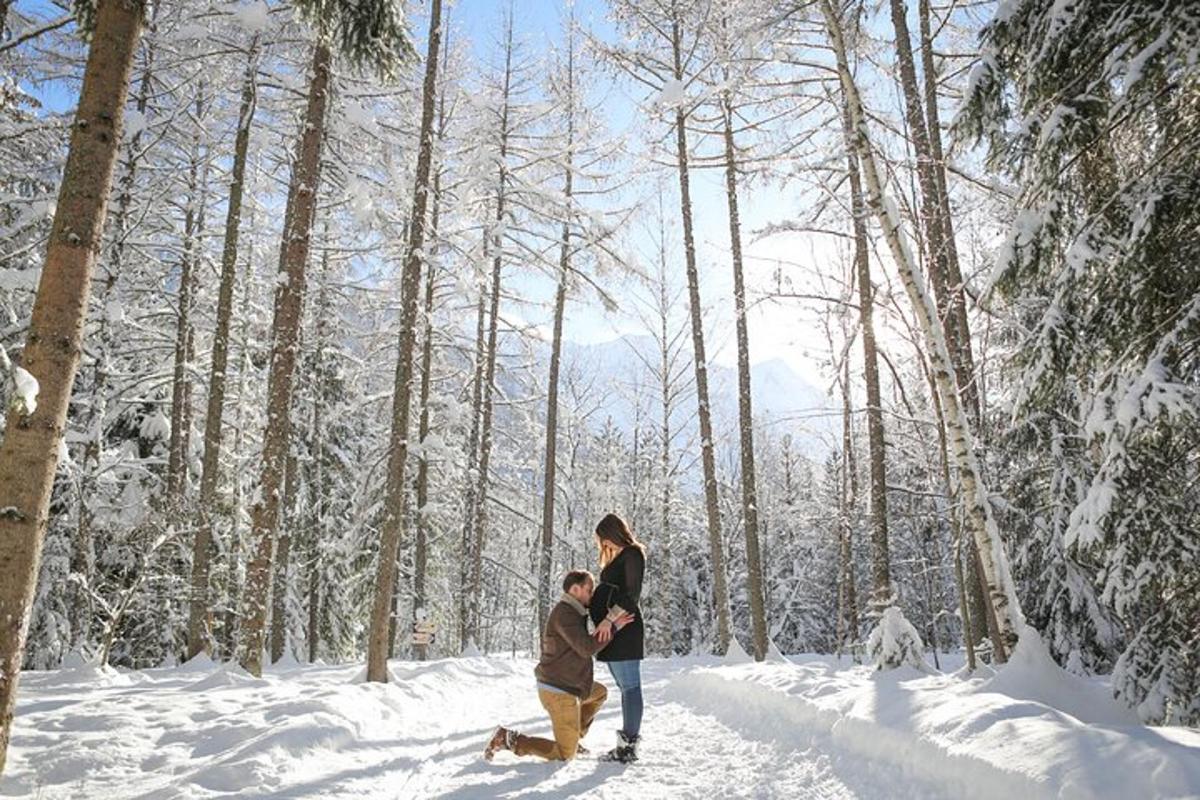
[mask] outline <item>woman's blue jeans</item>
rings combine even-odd
[[[622,732],[631,738],[638,736],[643,714],[643,702],[640,672],[640,660],[608,661],[608,667],[614,680],[621,691],[621,701],[623,720]]]

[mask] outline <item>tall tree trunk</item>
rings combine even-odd
[[[752,395],[748,329],[737,184],[737,166],[733,127],[733,111],[731,97],[726,93],[722,101],[726,191],[732,257],[739,394],[739,422],[743,521],[747,554],[748,588],[750,598],[755,660],[762,661],[767,656],[768,640],[763,581],[763,570],[758,531],[758,507],[753,435]]]
[[[197,532],[193,542],[189,606],[187,657],[192,658],[205,649],[210,632],[205,629],[209,608],[209,576],[214,535],[216,495],[220,472],[220,455],[222,443],[222,429],[231,320],[236,278],[242,203],[251,126],[256,107],[259,45],[257,35],[251,43],[243,84],[235,142],[225,225],[215,330],[213,336],[211,365],[209,375],[199,496],[199,515]]]
[[[468,620],[469,625],[468,638],[477,642],[481,623],[480,596],[483,590],[482,575],[482,555],[487,515],[487,500],[489,484],[490,457],[493,436],[494,392],[498,342],[499,313],[503,243],[498,233],[493,244],[495,251],[492,264],[491,291],[489,302],[488,328],[482,379],[479,448],[479,456],[475,481],[475,504],[473,509],[470,576],[467,599],[469,609]],[[498,207],[504,207],[503,188],[499,197]],[[501,224],[499,216],[495,223]]]
[[[948,515],[952,534],[956,579],[959,598],[959,604],[968,669],[972,672],[976,669],[976,657],[975,646],[978,639],[974,634],[977,625],[982,624],[976,615],[985,613],[970,599],[966,572],[963,565],[965,556],[964,549],[965,538],[959,516],[955,509],[957,493],[951,479],[950,463],[944,418],[936,386],[927,372],[931,395],[937,418],[941,475],[944,491],[951,510]],[[977,580],[972,582],[974,588],[980,584]],[[983,629],[986,636],[987,629],[985,624]],[[992,616],[993,625],[996,619]]]
[[[236,477],[232,486],[232,503],[228,516],[230,524],[229,541],[223,549],[225,586],[223,595],[224,606],[221,642],[224,656],[228,661],[236,657],[237,635],[240,624],[240,611],[237,605],[241,598],[244,579],[242,560],[243,544],[242,521],[245,504],[245,493],[243,481]],[[244,452],[243,443],[246,437],[247,395],[246,389],[248,377],[252,377],[251,350],[251,319],[254,299],[256,295],[254,266],[255,262],[254,242],[251,238],[243,269],[243,291],[239,314],[238,345],[240,362],[234,389],[236,399],[232,453],[236,455]],[[252,206],[248,211],[247,223],[252,230],[254,223],[254,211]],[[235,471],[235,476],[241,473],[240,469]]]
[[[948,335],[948,343],[952,344],[959,392],[971,422],[978,436],[983,436],[981,394],[975,375],[974,358],[965,299],[966,293],[959,260],[949,199],[938,103],[936,66],[934,59],[930,18],[931,12],[928,0],[919,0],[919,14],[924,100],[929,148],[929,167],[933,173],[933,186],[937,193],[936,208],[942,232],[944,252],[944,273],[939,277],[943,286],[939,299],[942,304],[943,326],[954,335]],[[968,565],[967,571],[969,600],[972,605],[974,626],[969,633],[977,640],[994,633],[985,622],[996,620],[984,587],[977,548],[972,540],[966,540]],[[939,275],[934,274],[936,295]],[[905,42],[902,46],[907,47],[907,29],[905,25]]]
[[[433,380],[433,327],[432,320],[436,282],[432,263],[426,275],[424,306],[424,324],[421,361],[420,416],[418,425],[421,448],[416,483],[416,533],[414,547],[413,588],[413,603],[414,623],[425,619],[427,602],[426,589],[428,562],[428,541],[429,513],[428,509],[430,461],[426,441],[430,433],[430,398]],[[438,224],[440,175],[435,179],[434,202],[431,224],[432,238],[436,239]],[[419,644],[415,646],[415,654],[418,660],[425,661],[428,654],[428,646]]]
[[[323,35],[314,48],[307,107],[290,183],[275,298],[271,360],[268,379],[267,422],[263,439],[260,496],[251,513],[254,552],[247,567],[242,614],[240,663],[252,675],[261,675],[274,536],[278,523],[285,468],[290,439],[293,375],[297,359],[307,263],[318,194],[324,132],[329,92],[331,51]]]
[[[562,347],[562,335],[567,291],[571,266],[571,217],[573,210],[573,186],[574,172],[573,149],[575,134],[575,55],[574,22],[573,18],[568,24],[566,91],[566,134],[564,176],[564,193],[565,211],[561,231],[558,281],[555,294],[551,356],[549,368],[547,399],[541,543],[538,571],[537,608],[538,631],[544,628],[548,614],[551,595],[551,574],[553,555],[555,502],[557,479],[557,438],[559,381]]]
[[[900,216],[894,202],[884,194],[883,181],[869,139],[862,102],[850,69],[840,20],[830,0],[818,0],[837,60],[839,77],[854,129],[853,141],[865,181],[870,205],[879,223],[930,352],[930,359],[946,421],[947,433],[958,470],[966,512],[972,528],[1000,631],[993,644],[996,659],[1003,664],[1024,624],[1001,539],[991,509],[986,488],[980,472],[973,432],[959,399],[954,374],[954,363],[932,298],[926,288],[925,280],[902,234]]]
[[[478,288],[475,346],[472,386],[472,411],[471,426],[468,441],[468,460],[466,476],[466,496],[464,504],[459,563],[460,577],[458,598],[459,604],[458,614],[459,618],[460,648],[464,650],[471,644],[470,603],[469,596],[471,580],[474,511],[477,501],[475,472],[478,468],[479,446],[481,429],[486,332],[486,312],[489,293],[486,283]],[[485,260],[488,252],[488,234],[485,233],[483,251]]]
[[[0,602],[0,775],[5,764],[18,683],[54,480],[72,386],[78,366],[92,274],[101,245],[135,47],[140,34],[144,9],[143,2],[102,0],[98,7],[66,164],[21,364],[40,385],[35,409],[11,405],[0,453]]]
[[[956,366],[960,380],[959,389],[977,431],[982,435],[981,420],[981,397],[975,377],[974,357],[965,300],[966,296],[956,242],[949,198],[937,92],[937,70],[934,59],[929,0],[919,0],[919,10],[924,97],[934,183],[938,196],[937,210],[939,214],[944,237],[946,280],[949,284],[949,310],[943,310],[943,314],[948,314],[956,332],[957,358]]]
[[[426,217],[431,184],[435,111],[441,30],[441,0],[432,0],[430,16],[417,165],[408,243],[401,288],[402,298],[400,341],[395,379],[391,439],[388,466],[388,480],[368,644],[367,680],[386,683],[389,622],[389,613],[396,580],[396,561],[405,526],[406,469],[411,405],[413,355],[422,265],[426,258],[425,247]]]
[[[96,353],[91,370],[91,384],[86,412],[81,425],[86,439],[80,461],[80,475],[77,485],[77,525],[72,544],[70,571],[73,577],[68,589],[68,613],[71,624],[71,648],[82,648],[90,637],[94,610],[92,606],[91,593],[95,557],[94,526],[95,512],[92,505],[102,464],[111,366],[108,356],[112,342],[111,323],[107,311],[109,295],[113,292],[122,268],[129,215],[137,172],[143,152],[141,147],[142,133],[139,129],[124,145],[126,155],[117,182],[116,206],[113,216],[107,264],[100,262],[102,273],[94,303],[100,310],[93,349]],[[135,104],[139,112],[144,114],[148,105],[153,77],[153,67],[156,49],[152,38],[146,42],[144,67],[141,73]],[[151,15],[157,15],[156,3]]]
[[[199,242],[204,226],[207,184],[207,164],[201,164],[201,128],[204,117],[204,84],[201,80],[195,101],[196,128],[194,132],[188,182],[189,195],[184,215],[184,234],[182,251],[173,370],[171,418],[166,485],[166,508],[179,509],[186,488],[187,456],[191,415],[191,377],[189,370],[193,336],[192,314],[197,281],[197,261],[199,257]]]
[[[657,559],[661,564],[659,572],[664,582],[662,606],[664,610],[660,623],[665,629],[665,656],[669,657],[675,654],[674,634],[676,627],[677,605],[677,585],[673,568],[673,559],[671,515],[672,492],[671,486],[670,447],[671,436],[670,421],[671,406],[669,385],[665,381],[662,393],[662,406],[663,416],[661,434],[661,451],[659,457],[661,488],[661,503],[659,520],[660,544]]]
[[[324,358],[331,338],[330,326],[333,316],[330,306],[329,293],[330,276],[329,272],[330,252],[327,247],[322,255],[319,289],[315,312],[316,340],[314,350],[314,360],[319,382],[318,401],[312,404],[311,434],[308,438],[311,466],[309,513],[307,523],[307,622],[306,627],[307,659],[310,664],[317,659],[320,640],[320,612],[322,567],[324,563],[322,552],[326,517],[329,510],[329,491],[326,455],[324,416],[328,399],[332,398],[336,390],[330,384],[330,369]],[[328,225],[324,237],[328,239]]]
[[[283,523],[277,535],[276,552],[273,567],[273,582],[271,598],[271,621],[269,647],[271,664],[277,662],[283,657],[287,642],[288,591],[290,584],[290,561],[293,524],[295,520],[296,496],[298,488],[297,455],[289,453],[286,465],[284,499],[282,511]]]
[[[849,365],[847,357],[840,383],[843,403],[842,460],[842,477],[839,495],[841,510],[839,545],[838,614],[837,622],[838,642],[838,655],[844,648],[853,647],[859,636],[858,602],[855,578],[854,549],[854,520],[858,499],[857,466],[853,439]]]
[[[423,315],[423,329],[421,363],[420,412],[418,431],[421,448],[416,481],[416,532],[414,548],[413,593],[414,622],[425,620],[427,614],[426,582],[427,578],[429,519],[428,509],[430,462],[426,441],[430,433],[430,399],[433,383],[433,316],[436,286],[436,257],[431,262],[426,274]],[[434,170],[432,206],[430,224],[431,251],[436,256],[440,248],[438,239],[440,225],[442,169],[440,165]],[[446,127],[445,92],[442,88],[438,93],[437,141],[439,145],[444,141]],[[442,50],[442,80],[448,66],[449,36]],[[415,654],[418,660],[425,660],[428,655],[428,645],[415,645]]]
[[[870,253],[866,222],[868,211],[864,200],[858,162],[853,149],[853,133],[848,109],[843,108],[843,133],[847,151],[848,182],[850,187],[856,281],[858,285],[860,321],[867,397],[868,449],[869,458],[872,560],[872,586],[871,609],[877,616],[896,601],[891,582],[886,486],[886,447],[876,341],[873,322],[874,290],[871,278]]]
[[[957,328],[948,312],[950,305],[947,284],[947,233],[945,229],[940,195],[927,122],[917,81],[904,0],[888,0],[894,30],[899,81],[905,102],[905,119],[916,158],[916,169],[921,198],[919,218],[922,237],[928,257],[928,276],[951,357],[954,361],[957,387],[962,387],[970,383],[970,376],[961,374]]]
[[[686,128],[686,113],[681,105],[675,112],[676,152],[692,334],[705,498],[705,507],[713,575],[714,604],[717,616],[717,650],[720,655],[727,650],[730,640],[730,612],[718,494],[703,325],[703,309],[701,304],[690,191],[689,159]],[[671,31],[673,74],[676,81],[683,81],[683,55],[681,22],[676,9]]]
[[[674,406],[672,394],[671,367],[671,352],[669,328],[670,303],[668,295],[665,231],[665,219],[661,207],[662,198],[660,190],[659,198],[660,208],[659,219],[660,227],[659,272],[660,278],[658,300],[660,351],[660,401],[661,405],[659,466],[661,486],[661,501],[659,524],[661,543],[656,561],[660,564],[660,574],[665,584],[662,588],[664,613],[661,623],[665,628],[666,656],[674,655],[675,649],[674,637],[678,603],[678,594],[673,563],[671,512],[672,495],[671,486],[672,479],[671,456],[672,427],[671,420]]]

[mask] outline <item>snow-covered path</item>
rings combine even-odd
[[[680,700],[663,697],[671,680],[694,665],[683,662],[649,661],[643,678],[647,712],[642,731],[644,742],[639,763],[629,768],[595,761],[595,755],[611,746],[620,721],[619,697],[605,668],[598,666],[597,675],[613,692],[586,741],[594,755],[566,765],[552,765],[502,754],[490,765],[478,760],[479,744],[498,718],[519,726],[523,731],[545,735],[550,728],[526,680],[504,683],[509,713],[499,718],[471,715],[465,719],[466,752],[457,737],[410,778],[401,797],[491,798],[495,797],[558,798],[581,796],[601,798],[828,798],[941,797],[931,786],[918,787],[894,774],[874,774],[861,763],[838,758],[813,746],[797,746],[797,740],[779,741],[766,733],[757,738],[752,731],[734,728]]]
[[[544,735],[550,727],[536,698],[529,659],[469,658],[424,663],[393,662],[391,685],[360,683],[361,666],[293,667],[273,670],[261,679],[209,663],[137,672],[77,668],[23,675],[8,768],[0,783],[0,797],[59,798],[467,798],[913,798],[1200,798],[1200,733],[1130,725],[1097,685],[1036,665],[1012,665],[994,679],[873,671],[811,656],[786,663],[730,665],[710,659],[650,660],[643,671],[647,705],[642,763],[629,767],[598,762],[593,755],[562,766],[502,754],[490,765],[479,754],[497,722]],[[585,743],[597,754],[611,745],[620,717],[615,690]],[[604,667],[597,674],[611,686]]]

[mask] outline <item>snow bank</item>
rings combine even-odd
[[[920,782],[943,787],[952,795],[1001,800],[1049,798],[1200,798],[1200,732],[1148,728],[1134,723],[1097,683],[1069,674],[1051,663],[1035,637],[1017,649],[1012,663],[986,679],[964,679],[950,675],[924,673],[909,666],[881,673],[868,666],[843,669],[820,658],[786,666],[772,663],[719,666],[681,674],[667,687],[666,695],[762,741],[841,749],[875,765],[887,765]]]
[[[8,764],[0,782],[0,797],[135,797],[208,798],[216,796],[345,797],[404,797],[403,780],[450,741],[473,761],[481,750],[486,726],[510,714],[514,694],[536,706],[531,662],[490,659],[390,663],[391,684],[354,684],[360,665],[270,670],[258,679],[234,664],[217,664],[203,654],[180,666],[137,671],[115,670],[75,658],[71,667],[55,671],[23,673]],[[472,715],[471,727],[463,731],[463,718]]]

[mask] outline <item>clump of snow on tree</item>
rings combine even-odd
[[[261,0],[254,0],[248,3],[236,3],[230,9],[237,23],[247,31],[253,33],[258,33],[267,29],[270,24],[270,11],[266,3]]]
[[[903,666],[909,666],[923,670],[927,669],[923,656],[923,643],[917,630],[905,617],[897,606],[889,606],[883,613],[879,621],[868,637],[866,648],[868,657],[880,669],[892,669]]]
[[[18,413],[26,415],[33,414],[37,407],[37,401],[40,387],[37,379],[22,367],[18,366],[13,369],[12,376],[14,391],[10,403]]]
[[[656,104],[663,107],[672,108],[683,103],[686,97],[685,87],[682,81],[676,80],[670,80],[665,82],[661,91],[656,100]]]

